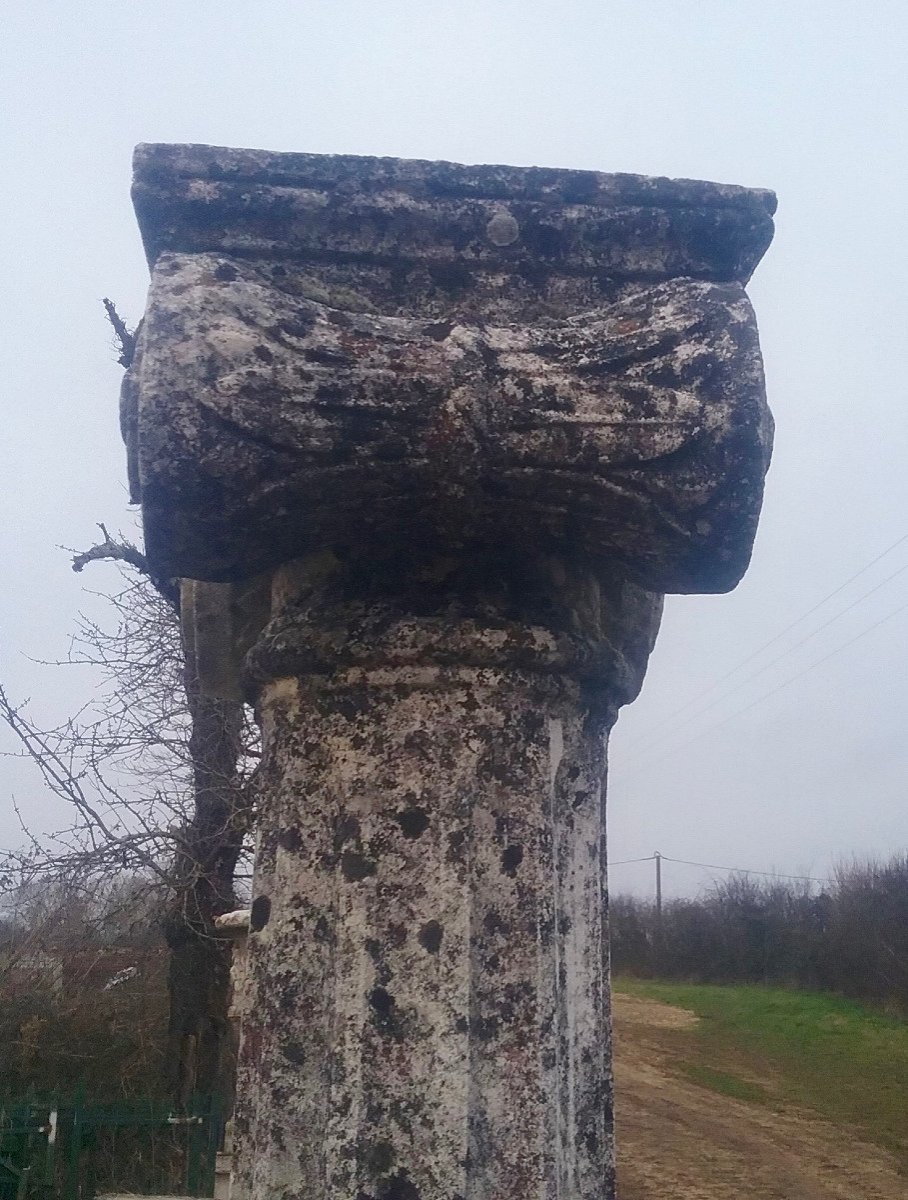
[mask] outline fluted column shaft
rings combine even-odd
[[[563,604],[559,630],[505,618],[484,618],[412,617],[412,597],[369,604],[366,629],[335,592],[338,609],[325,599],[278,619],[258,656],[258,671],[295,670],[262,683],[259,702],[265,742],[260,832],[250,944],[252,985],[243,1037],[237,1193],[253,1200],[364,1200],[386,1196],[409,1200],[593,1200],[614,1195],[604,839],[605,740],[615,711],[607,680],[596,678],[609,644],[576,609],[571,632]],[[639,614],[654,627],[655,605],[635,590]],[[580,591],[598,596],[601,627],[602,591],[588,578]],[[329,648],[339,665],[319,661]]]

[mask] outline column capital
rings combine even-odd
[[[149,304],[124,394],[123,415],[135,498],[143,502],[147,553],[163,573],[213,580],[237,579],[313,553],[419,543],[428,554],[514,544],[616,564],[635,582],[655,592],[722,591],[736,585],[748,562],[772,439],[755,322],[743,285],[772,235],[770,194],[704,183],[575,172],[147,146],[137,156],[136,204],[153,267]]]

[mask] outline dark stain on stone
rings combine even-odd
[[[380,1200],[421,1200],[421,1193],[409,1178],[407,1172],[402,1169],[380,1186],[379,1193]]]
[[[324,915],[320,915],[315,922],[314,931],[314,935],[316,940],[323,943],[333,943],[335,939],[328,921]]]
[[[238,278],[238,272],[234,267],[225,263],[220,265],[214,270],[214,275],[217,280],[225,282],[232,282]]]
[[[380,1017],[388,1017],[391,1013],[395,1005],[394,997],[382,987],[376,987],[371,992],[369,996],[369,1002],[373,1008]]]
[[[346,880],[350,882],[357,882],[376,874],[377,868],[375,862],[368,859],[360,853],[352,851],[345,851],[341,857],[340,863],[342,872]]]
[[[282,1048],[282,1053],[284,1058],[295,1066],[304,1066],[306,1059],[306,1054],[305,1049],[301,1043],[295,1042],[288,1042]]]
[[[551,273],[551,268],[547,265],[539,262],[536,258],[529,256],[521,259],[516,265],[516,273],[530,285],[540,289],[547,284]]]
[[[402,1041],[403,1033],[399,1012],[398,1014],[395,997],[382,986],[375,986],[369,994],[368,999],[373,1012],[373,1021],[377,1029],[382,1033],[393,1038],[398,1041]]]
[[[281,831],[278,837],[278,843],[281,848],[289,852],[295,852],[301,850],[303,843],[299,830],[295,827],[290,827]]]
[[[553,226],[540,223],[534,227],[528,226],[524,233],[525,244],[537,256],[544,259],[550,259],[560,257],[566,252],[566,240],[562,231]]]
[[[474,1019],[471,1023],[472,1032],[478,1041],[485,1042],[491,1041],[497,1037],[499,1028],[499,1018],[491,1016],[489,1017],[479,1017]]]
[[[435,954],[439,951],[443,937],[443,927],[438,921],[432,920],[423,925],[418,935],[418,940],[427,952],[431,954]]]
[[[297,338],[305,337],[310,331],[315,322],[314,316],[308,313],[300,312],[296,318],[286,318],[280,321],[277,327],[278,331]]]
[[[480,772],[487,778],[506,784],[512,782],[513,764],[503,747],[492,747],[487,753],[482,756],[478,764]]]
[[[391,438],[376,446],[374,451],[377,459],[383,462],[392,462],[404,460],[410,452],[410,443],[403,437],[395,439]]]
[[[397,299],[408,298],[414,289],[410,278],[411,272],[404,263],[394,263],[391,267],[388,274],[388,284],[391,295]]]
[[[501,856],[501,870],[512,878],[516,875],[517,870],[523,859],[523,848],[518,844],[512,844],[504,849]]]
[[[348,354],[325,347],[309,347],[304,349],[302,353],[306,361],[328,366],[338,367],[343,366],[348,367],[354,365],[354,360]]]
[[[360,832],[360,825],[358,819],[348,814],[338,818],[335,824],[333,839],[333,848],[335,853],[339,853],[347,842],[351,841],[358,837]]]
[[[271,1123],[270,1132],[272,1144],[278,1149],[282,1151],[286,1150],[286,1144],[282,1127],[277,1122]]]
[[[358,1155],[363,1165],[370,1175],[375,1176],[387,1174],[390,1170],[394,1160],[394,1150],[392,1144],[386,1141],[378,1141],[367,1145]]]
[[[459,830],[449,834],[448,843],[447,860],[450,862],[462,862],[464,858],[464,850],[467,836],[465,830]]]
[[[449,335],[454,327],[452,322],[443,321],[430,324],[423,328],[423,333],[434,340],[441,341],[446,339]]]
[[[277,1011],[287,1014],[293,1013],[298,1007],[300,987],[298,975],[290,969],[276,973],[272,978],[271,994],[276,1000]]]
[[[347,393],[342,387],[332,384],[324,383],[317,386],[315,392],[315,400],[325,405],[331,405],[338,408],[343,404]]]
[[[374,964],[378,964],[381,959],[381,945],[377,938],[370,937],[365,940],[364,946]]]
[[[264,363],[271,364],[274,360],[274,354],[265,346],[260,344],[256,346],[253,352],[255,357]]]
[[[462,262],[453,261],[448,263],[428,263],[428,271],[433,284],[440,289],[452,295],[457,295],[469,290],[473,284],[473,274]]]
[[[501,934],[507,936],[511,931],[511,927],[510,923],[504,920],[495,909],[490,909],[483,918],[483,924],[486,931],[489,935]]]
[[[565,203],[570,204],[593,203],[598,196],[599,182],[595,172],[571,172],[564,180],[562,194]]]
[[[250,927],[252,931],[257,932],[261,931],[269,921],[271,913],[271,900],[266,896],[258,896],[252,901],[250,916]]]
[[[522,720],[523,728],[526,736],[530,738],[537,736],[541,733],[545,722],[545,716],[534,710],[524,714]]]
[[[413,1125],[411,1118],[420,1116],[426,1108],[425,1101],[418,1095],[410,1095],[406,1102],[396,1098],[390,1102],[388,1113],[392,1122],[408,1135],[412,1135]]]
[[[429,816],[423,808],[417,806],[413,806],[396,814],[395,819],[406,837],[410,839],[419,838],[429,825]]]
[[[498,355],[494,348],[484,342],[480,342],[478,349],[479,354],[490,375],[494,377],[501,374],[498,359]]]

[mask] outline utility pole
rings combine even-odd
[[[661,863],[662,859],[661,852],[655,851],[653,857],[655,864],[655,893],[656,915],[655,944],[655,960],[656,972],[658,973],[661,966],[663,943],[662,883]]]

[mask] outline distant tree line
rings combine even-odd
[[[908,1015],[908,852],[884,862],[857,863],[839,869],[833,882],[819,893],[810,885],[734,874],[697,899],[679,899],[663,902],[660,922],[655,903],[622,894],[612,896],[610,907],[612,962],[616,973],[707,983],[761,983],[830,991]]]

